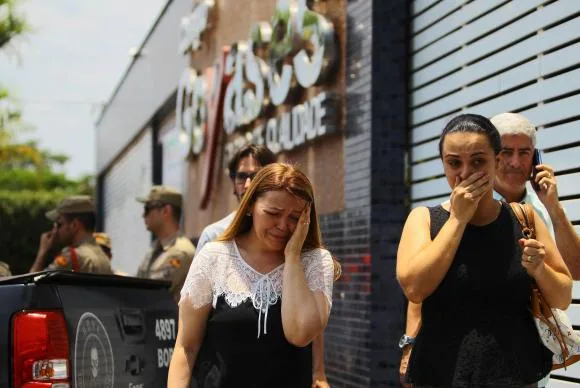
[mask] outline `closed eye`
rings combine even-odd
[[[456,168],[460,166],[460,161],[456,159],[448,159],[447,161],[448,165],[452,167],[452,168]]]

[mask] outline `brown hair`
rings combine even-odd
[[[303,247],[303,251],[319,248],[323,247],[318,219],[315,206],[313,188],[311,183],[304,173],[297,168],[289,164],[283,163],[272,163],[261,169],[252,181],[247,191],[242,200],[234,218],[230,225],[219,238],[218,241],[227,241],[232,240],[236,237],[249,231],[252,226],[252,218],[246,215],[259,197],[269,191],[286,191],[291,194],[306,201],[311,204],[310,220],[309,229]]]

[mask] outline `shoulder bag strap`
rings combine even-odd
[[[565,359],[569,356],[569,350],[566,343],[558,321],[554,316],[548,303],[543,296],[536,283],[533,280],[532,291],[532,312],[534,316],[542,320],[551,330],[559,344]],[[525,239],[536,238],[534,215],[534,211],[531,205],[512,202],[510,205],[519,222],[523,234]],[[552,318],[553,322],[549,319]]]
[[[524,238],[528,239],[536,237],[534,215],[534,211],[530,204],[523,204],[515,202],[511,202],[510,205],[520,225]]]

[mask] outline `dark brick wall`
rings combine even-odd
[[[326,333],[326,372],[333,387],[375,387],[398,386],[398,366],[400,354],[396,343],[403,330],[404,300],[395,277],[396,250],[407,209],[405,205],[406,193],[404,181],[407,114],[407,71],[408,43],[407,34],[408,2],[404,0],[349,0],[347,6],[347,104],[344,152],[345,182],[345,212],[321,216],[321,225],[326,244],[343,264],[343,276],[335,285],[332,315]]]
[[[340,214],[321,216],[321,224],[326,245],[342,264],[343,276],[335,285],[334,289],[332,315],[325,334],[326,368],[327,374],[333,387],[369,387],[370,379],[370,338],[369,334],[371,305],[370,300],[370,276],[369,233],[369,216],[368,207],[363,207],[358,209],[348,210]]]
[[[408,104],[408,97],[409,19],[409,0],[396,0],[382,1],[377,0],[373,2],[372,111],[371,184],[371,252],[372,260],[371,329],[371,387],[398,386],[398,367],[400,359],[398,340],[404,329],[403,317],[406,304],[401,290],[395,276],[396,255],[401,232],[407,212],[406,201],[407,196],[405,182]]]

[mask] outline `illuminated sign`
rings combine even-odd
[[[218,144],[222,126],[222,119],[223,99],[225,87],[229,81],[230,77],[225,74],[225,66],[226,58],[229,52],[229,47],[224,47],[220,56],[216,61],[213,67],[206,69],[205,79],[210,82],[206,90],[207,120],[207,145],[203,165],[202,177],[200,189],[201,195],[200,207],[205,210],[211,195],[212,183]]]
[[[197,155],[202,151],[205,140],[207,119],[206,88],[205,76],[199,75],[195,69],[186,68],[182,75],[178,85],[176,105],[176,118],[175,127],[181,130],[181,132],[187,134],[191,137],[190,144],[190,150],[192,154]]]
[[[257,126],[243,138],[237,138],[226,144],[224,162],[228,161],[234,153],[246,143],[265,144],[275,153],[292,149],[316,138],[336,130],[335,120],[337,116],[336,105],[337,99],[333,93],[324,92],[302,104],[294,103],[302,90],[322,84],[329,79],[338,59],[338,52],[333,25],[323,16],[309,9],[305,0],[279,0],[271,23],[261,22],[252,27],[249,41],[236,43],[236,49],[230,52],[227,71],[233,76],[226,92],[224,107],[224,130],[229,134],[240,128],[245,128],[258,118],[262,118],[262,114],[270,104],[276,106],[291,105],[291,111],[282,113],[280,117],[267,119],[265,123]],[[269,52],[265,62],[259,56],[259,52]]]
[[[226,72],[233,76],[226,92],[224,107],[224,129],[229,135],[236,129],[247,125],[257,118],[270,103],[276,106],[292,103],[300,87],[305,88],[320,84],[327,79],[337,60],[337,52],[334,29],[331,23],[323,16],[308,9],[305,0],[294,1],[280,0],[271,23],[260,22],[252,28],[250,40],[238,42],[233,45],[227,63]],[[267,63],[257,55],[269,48]]]
[[[266,145],[275,153],[289,150],[336,130],[337,108],[337,98],[333,92],[323,91],[306,101],[300,102],[305,89],[323,84],[329,80],[337,63],[338,51],[335,32],[332,23],[323,16],[309,9],[306,0],[279,0],[271,22],[260,22],[251,27],[249,40],[235,42],[223,51],[223,58],[218,59],[213,71],[206,71],[202,74],[191,68],[185,70],[179,83],[176,105],[176,126],[189,134],[191,140],[190,155],[197,156],[204,150],[201,208],[205,208],[209,201],[218,140],[222,129],[229,136],[241,130],[245,134],[235,137],[225,144],[225,164],[235,152],[247,142]],[[202,15],[195,34],[191,33],[187,41],[194,37],[199,45],[200,34],[207,26],[207,12],[198,9],[209,2],[213,8],[214,2],[205,1],[196,7],[194,14]],[[282,112],[273,117],[271,112]]]
[[[215,0],[204,0],[196,4],[192,13],[182,18],[179,33],[179,42],[178,49],[180,54],[184,54],[191,50],[195,51],[199,49],[201,45],[201,36],[210,26],[211,17],[214,10],[215,4]]]

